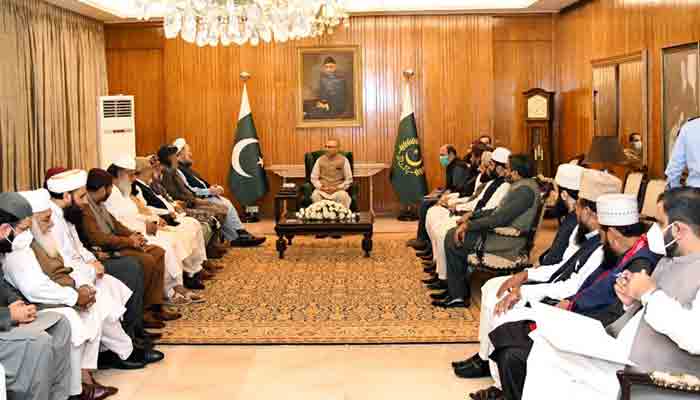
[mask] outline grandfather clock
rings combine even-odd
[[[529,152],[535,161],[536,173],[549,177],[553,176],[552,163],[552,124],[554,115],[554,92],[547,91],[539,88],[534,88],[523,93],[525,100],[525,123]]]

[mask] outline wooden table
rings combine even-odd
[[[283,259],[287,247],[292,245],[293,238],[298,235],[337,235],[344,236],[361,234],[363,237],[361,244],[362,249],[365,253],[365,257],[369,257],[373,246],[372,238],[373,232],[373,217],[371,213],[364,212],[359,214],[359,219],[350,222],[346,221],[339,222],[325,221],[306,221],[283,215],[275,226],[275,231],[278,237],[276,244],[276,248],[279,254],[279,258]]]
[[[359,178],[365,177],[369,178],[369,206],[371,214],[374,215],[373,202],[373,176],[385,169],[390,168],[390,164],[380,163],[354,163],[353,176]],[[271,171],[283,178],[283,183],[287,183],[287,179],[300,178],[305,178],[305,168],[303,164],[290,164],[286,165],[272,165],[265,168]]]

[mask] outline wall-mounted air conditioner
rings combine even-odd
[[[134,96],[127,96],[120,95],[116,96],[100,96],[99,101],[99,156],[101,168],[106,168],[114,161],[125,156],[135,157],[136,153]]]

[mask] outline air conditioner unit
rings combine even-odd
[[[117,96],[100,96],[99,101],[99,156],[101,168],[106,168],[116,160],[125,156],[136,157],[135,121],[134,108],[134,96],[127,96],[119,95]]]

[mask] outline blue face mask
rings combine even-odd
[[[443,167],[447,167],[448,166],[450,161],[449,160],[449,156],[445,155],[441,155],[440,158],[440,163]]]

